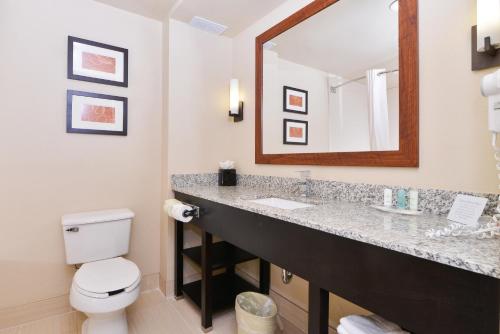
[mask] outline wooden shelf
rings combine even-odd
[[[213,302],[213,310],[218,311],[234,307],[235,299],[238,294],[244,292],[249,291],[258,292],[259,289],[235,274],[227,274],[226,273],[218,275],[212,277],[213,291],[212,290]],[[191,283],[184,285],[182,290],[185,296],[195,303],[201,309],[201,281],[196,281]]]
[[[225,241],[214,243],[212,245],[212,269],[214,270],[219,269],[238,264],[244,262],[252,260],[257,259],[257,257],[245,251],[240,249]],[[199,265],[201,265],[201,246],[197,247],[189,248],[183,250],[183,254],[190,259]]]

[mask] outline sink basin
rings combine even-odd
[[[264,205],[281,209],[290,210],[305,208],[311,207],[314,205],[295,201],[282,199],[280,198],[263,198],[265,199],[250,200],[250,202],[258,204]]]

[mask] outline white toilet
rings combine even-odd
[[[112,210],[80,213],[62,216],[62,221],[66,254],[66,263],[71,264],[82,264],[75,274],[70,291],[70,303],[76,309],[85,313],[88,317],[82,327],[82,334],[127,334],[128,330],[125,308],[137,300],[140,290],[141,273],[137,265],[121,256],[128,253],[131,225],[134,213],[127,209]]]

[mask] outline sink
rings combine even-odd
[[[289,200],[287,200],[279,198],[263,198],[265,199],[250,200],[250,202],[258,204],[264,205],[281,209],[290,210],[305,208],[311,207],[315,205]]]

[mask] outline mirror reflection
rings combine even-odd
[[[340,152],[388,151],[399,150],[399,94],[398,27],[397,0],[341,0],[264,44],[263,63],[262,137],[264,154]]]

